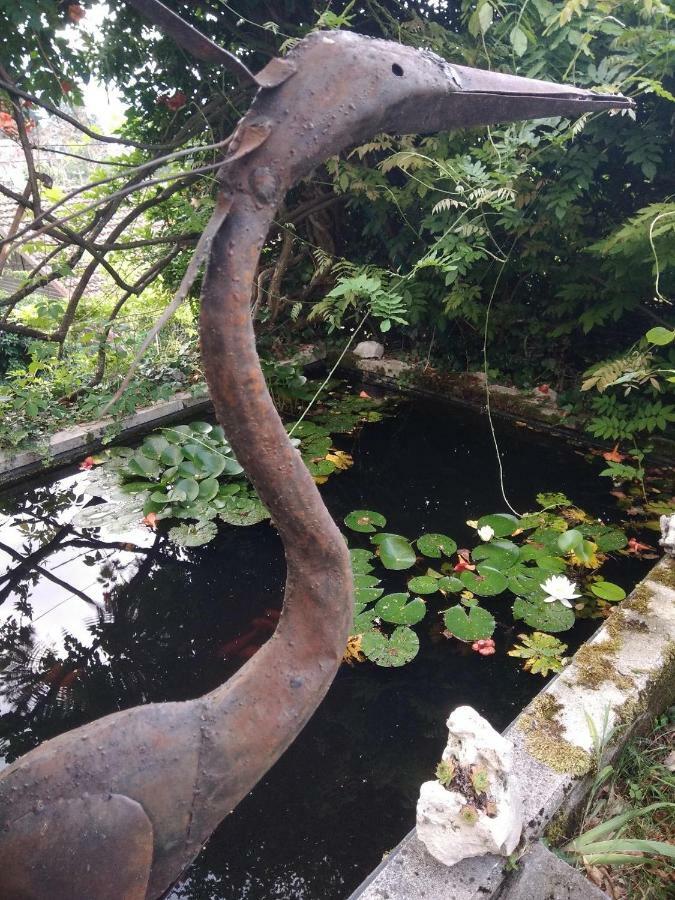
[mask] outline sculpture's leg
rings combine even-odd
[[[153,853],[153,828],[141,805],[122,795],[86,796],[82,798],[61,800],[43,805],[38,803],[35,810],[12,823],[3,836],[0,858],[4,900],[88,900],[94,896],[97,900],[145,900]]]

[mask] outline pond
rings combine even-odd
[[[2,607],[0,710],[0,746],[8,762],[52,736],[110,712],[141,703],[197,697],[229,677],[272,632],[283,592],[284,562],[279,538],[268,522],[244,528],[224,526],[208,546],[178,549],[159,534],[140,527],[122,542],[67,525],[79,503],[84,473],[71,469],[4,495],[0,544],[0,600]],[[293,746],[217,831],[181,884],[168,895],[173,900],[333,900],[346,897],[413,825],[419,784],[432,776],[446,739],[445,718],[456,705],[470,704],[502,730],[542,686],[545,680],[525,672],[504,652],[522,628],[508,624],[497,624],[497,654],[483,657],[434,628],[420,629],[420,654],[405,668],[379,668],[369,663],[342,667],[325,701]],[[375,509],[387,517],[390,530],[413,537],[423,532],[443,532],[468,543],[473,532],[465,523],[487,512],[506,511],[500,495],[495,453],[486,419],[474,412],[438,403],[402,400],[393,415],[335,442],[354,456],[354,466],[322,486],[323,495],[337,522],[355,508]],[[595,463],[563,441],[498,421],[497,428],[509,499],[517,510],[533,509],[539,491],[563,491],[587,512],[608,522],[617,517],[613,501]],[[628,590],[645,572],[647,563],[623,556],[607,563],[607,576]],[[583,620],[562,637],[572,650],[597,627],[597,620]]]

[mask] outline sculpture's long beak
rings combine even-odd
[[[452,128],[501,123],[520,120],[562,116],[575,117],[585,112],[604,111],[611,109],[631,109],[634,105],[633,101],[619,94],[605,94],[560,84],[445,63],[442,68],[447,87],[439,92],[439,72],[435,73],[435,87],[430,91],[424,91],[434,100],[423,108],[424,122],[420,121],[419,96],[409,106],[404,99],[400,113],[402,118],[417,120],[421,131],[436,131],[443,128]]]
[[[467,97],[467,105],[475,108],[481,122],[486,123],[483,114],[501,116],[504,120],[546,117],[562,115],[578,115],[584,112],[602,111],[609,109],[628,109],[634,106],[633,101],[619,94],[599,93],[567,85],[453,65],[451,69],[459,82],[457,99]]]

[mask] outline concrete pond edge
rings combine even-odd
[[[188,392],[179,392],[169,399],[140,409],[119,421],[110,417],[73,426],[55,433],[50,437],[47,454],[32,450],[21,451],[17,453],[0,453],[0,489],[5,488],[31,477],[81,460],[104,446],[111,427],[116,427],[114,442],[118,443],[132,440],[157,427],[167,425],[190,416],[213,411],[209,395],[194,395]]]
[[[514,769],[521,781],[525,815],[520,852],[531,854],[543,836],[563,838],[587,795],[595,771],[612,761],[634,735],[647,728],[651,719],[675,700],[675,559],[665,556],[612,612],[595,634],[581,646],[566,668],[547,685],[503,732],[514,744]],[[447,868],[431,857],[413,829],[351,895],[349,900],[481,900],[511,896],[505,858],[489,855],[474,857]],[[598,735],[603,745],[601,755],[597,751]],[[588,898],[596,896],[588,883]]]

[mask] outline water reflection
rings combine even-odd
[[[198,696],[224,681],[271,634],[281,603],[285,571],[283,553],[276,531],[267,523],[245,528],[222,527],[213,543],[190,550],[178,550],[161,535],[141,526],[119,539],[72,527],[71,518],[84,501],[81,473],[70,473],[45,486],[38,485],[0,500],[0,596],[0,748],[10,761],[52,736],[116,710],[141,703]],[[495,637],[498,654],[484,658],[440,637],[432,622],[422,631],[420,656],[402,670],[344,666],[316,715],[282,759],[219,828],[182,883],[170,893],[171,900],[333,900],[345,897],[412,825],[419,783],[432,774],[445,738],[444,720],[453,706],[468,702],[502,729],[545,682],[522,672],[504,652],[517,634],[501,598],[494,598],[492,611],[500,621]],[[355,454],[355,467],[324,485],[323,494],[337,522],[355,508],[376,509],[387,517],[390,530],[411,536],[426,532],[450,533],[462,544],[474,535],[464,521],[503,508],[495,467],[494,450],[486,423],[473,413],[419,403],[401,405],[395,417],[364,429],[356,439],[340,439],[339,447]],[[592,466],[561,442],[497,423],[510,500],[520,511],[533,507],[536,491],[562,490],[594,515],[612,518],[613,502]],[[643,574],[644,563],[623,558],[607,576],[628,588]],[[564,639],[572,648],[596,626],[584,621]],[[400,589],[394,577],[386,591]]]

